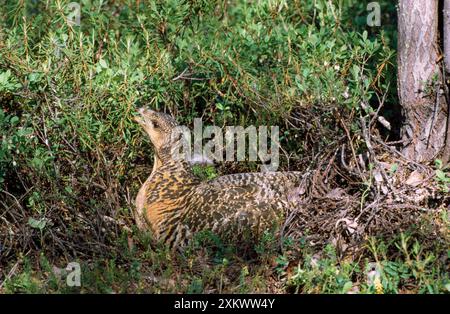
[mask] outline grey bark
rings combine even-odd
[[[443,34],[442,34],[444,50],[444,56],[445,70],[447,73],[447,82],[449,82],[450,70],[450,0],[444,0],[443,13]],[[447,121],[446,140],[447,141],[444,149],[443,158],[442,158],[446,163],[450,162],[450,121]],[[447,110],[450,111],[450,104],[447,104]],[[447,119],[450,119],[449,112],[447,113]],[[445,91],[448,93],[448,90]]]
[[[438,0],[400,0],[398,10],[398,91],[405,123],[402,128],[402,139],[405,144],[403,152],[407,157],[418,162],[431,162],[442,153],[445,145],[446,119],[447,106],[441,96],[435,97],[439,92],[439,83],[441,79],[438,62]]]
[[[448,73],[450,73],[450,0],[444,0],[443,15],[443,40],[445,64],[445,68]]]

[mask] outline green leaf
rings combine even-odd
[[[11,116],[10,123],[12,125],[16,125],[19,121],[19,117],[15,116],[13,116],[12,118]]]
[[[100,66],[105,69],[106,69],[108,68],[108,64],[107,63],[104,59],[100,59],[99,62]]]
[[[450,291],[450,283],[446,284],[445,283],[445,287],[449,293]]]
[[[353,287],[353,283],[350,281],[349,281],[345,283],[342,290],[342,293],[346,293]]]
[[[356,65],[353,65],[352,69],[352,73],[354,77],[355,80],[358,80],[360,75],[358,74],[360,74],[360,70],[358,65],[354,64]]]
[[[41,78],[41,73],[37,72],[34,72],[29,74],[28,78],[31,83],[34,82],[38,82]]]
[[[392,164],[390,168],[391,175],[392,174],[396,172],[398,168],[398,164]]]
[[[364,41],[366,41],[368,37],[368,32],[366,31],[364,31],[362,37]]]
[[[37,220],[31,217],[28,219],[28,223],[32,228],[41,230],[42,231],[45,227],[47,222],[48,221],[44,218]]]
[[[439,180],[444,181],[446,180],[446,174],[441,170],[436,170],[436,175]]]
[[[8,81],[8,79],[11,75],[11,71],[9,70],[7,70],[7,71],[0,74],[0,84],[6,84]]]

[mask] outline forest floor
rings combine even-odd
[[[338,257],[332,245],[327,246],[320,254],[311,252],[306,246],[301,247],[301,257],[288,249],[281,253],[268,235],[267,242],[257,248],[258,253],[252,257],[236,254],[233,250],[218,246],[211,238],[206,238],[197,243],[192,251],[182,254],[175,254],[162,248],[151,247],[145,237],[125,237],[117,247],[123,252],[116,258],[88,260],[78,259],[74,261],[62,259],[52,263],[42,254],[38,256],[29,255],[20,257],[1,272],[7,275],[0,280],[0,293],[380,293],[450,293],[448,261],[449,249],[438,245],[428,248],[410,235],[402,234],[396,238],[388,241],[371,238],[357,256]],[[81,266],[80,286],[74,285],[69,277],[75,269],[68,264],[76,262]]]

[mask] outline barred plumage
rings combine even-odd
[[[185,245],[195,233],[204,230],[209,230],[226,239],[239,241],[245,233],[256,239],[266,230],[280,225],[287,209],[293,205],[293,201],[298,193],[302,176],[301,172],[283,172],[243,173],[223,176],[206,182],[201,181],[193,175],[190,164],[184,160],[174,160],[170,155],[172,145],[171,132],[177,125],[176,121],[169,115],[141,108],[136,119],[149,135],[155,150],[155,160],[152,173],[141,188],[136,199],[136,207],[135,218],[139,229],[151,229],[158,240],[162,241],[173,248]]]

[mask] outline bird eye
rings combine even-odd
[[[156,121],[152,121],[153,127],[153,128],[158,129],[156,128],[160,128],[160,126],[158,122]]]

